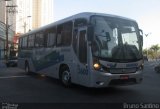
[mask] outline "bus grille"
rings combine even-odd
[[[135,73],[137,69],[135,68],[126,68],[128,69],[122,68],[119,68],[115,69],[110,69],[110,73],[115,74],[124,74],[131,73]]]

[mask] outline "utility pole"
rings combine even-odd
[[[8,43],[9,45],[8,38],[8,31],[10,26],[8,24],[8,14],[10,13],[15,14],[17,12],[16,9],[17,5],[7,5],[6,8],[6,63],[8,60],[8,48],[9,50]]]

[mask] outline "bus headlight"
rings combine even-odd
[[[94,67],[95,70],[100,70],[101,69],[101,65],[98,63],[94,63],[93,67]]]
[[[97,62],[96,61],[93,65],[94,69],[98,71],[105,72],[109,72],[109,69],[106,67]]]

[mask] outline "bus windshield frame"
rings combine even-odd
[[[142,54],[142,47],[143,45],[139,30],[138,25],[135,21],[127,19],[125,19],[117,17],[101,16],[95,15],[91,17],[90,22],[93,27],[94,27],[94,34],[92,44],[92,52],[93,56],[101,59],[104,60],[112,62],[134,62],[142,59],[143,55]]]

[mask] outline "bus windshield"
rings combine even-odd
[[[91,23],[94,27],[94,39],[92,43],[92,48],[93,56],[115,62],[121,62],[136,61],[142,59],[142,40],[140,37],[138,26],[136,22],[119,18],[108,17],[100,16],[92,16],[91,19]]]

